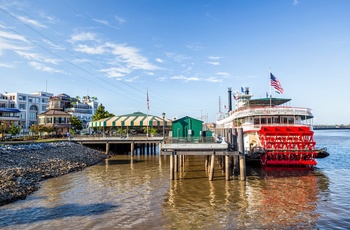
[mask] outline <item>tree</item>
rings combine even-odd
[[[13,124],[12,125],[10,128],[9,133],[14,136],[15,135],[19,134],[21,130],[21,127],[17,125]]]
[[[106,108],[101,104],[100,104],[97,109],[95,113],[92,118],[93,121],[95,121],[105,118],[112,117],[115,115],[111,113],[110,113],[104,109]]]
[[[75,98],[79,104],[81,101],[81,100],[80,96],[76,96]]]
[[[82,122],[77,116],[72,116],[70,120],[71,124],[71,129],[75,132],[79,131],[77,130],[82,130],[83,127]]]
[[[126,134],[126,130],[125,130],[122,128],[118,128],[117,131],[118,135],[119,133],[121,137],[125,135],[123,134]]]

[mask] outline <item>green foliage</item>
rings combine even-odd
[[[125,134],[126,134],[127,130],[120,128],[119,128],[116,130],[118,131],[116,132],[122,136]]]
[[[95,114],[93,115],[92,120],[95,121],[105,118],[112,117],[115,115],[111,113],[110,113],[104,109],[106,108],[101,104],[100,104],[97,109]]]
[[[30,128],[30,130],[32,133],[39,134],[43,132],[45,132],[50,133],[54,131],[53,127],[50,126],[38,125],[33,124]]]
[[[71,125],[71,129],[75,131],[74,132],[75,134],[78,130],[82,130],[83,128],[82,122],[78,117],[74,116],[72,116],[70,120]]]
[[[11,128],[10,124],[5,122],[1,122],[0,125],[0,131],[2,134],[9,133],[9,132]]]
[[[148,127],[148,132],[150,135],[154,135],[158,133],[156,132],[158,132],[156,128],[152,127]],[[144,134],[145,133],[147,133],[147,127],[143,127]]]
[[[13,124],[12,125],[9,130],[9,133],[14,136],[15,135],[19,134],[21,130],[21,127],[17,125]]]

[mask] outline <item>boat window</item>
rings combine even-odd
[[[259,118],[254,118],[254,124],[259,124]]]
[[[261,118],[261,124],[266,124],[266,118]]]
[[[288,121],[289,124],[294,124],[294,118],[289,118]]]

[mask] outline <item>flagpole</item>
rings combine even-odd
[[[148,118],[149,108],[149,103],[148,90],[148,86],[147,89],[147,101],[146,105],[147,109],[147,120],[146,118],[147,124],[146,136],[147,135],[146,137],[148,138],[149,134],[148,135],[149,127],[149,122]]]
[[[270,107],[272,107],[272,96],[271,81],[271,68],[269,68],[269,76],[268,74],[269,79],[270,93]]]

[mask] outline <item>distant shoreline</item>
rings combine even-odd
[[[350,129],[350,127],[337,127],[339,128],[335,127],[315,127],[314,125],[313,130],[339,130]]]

